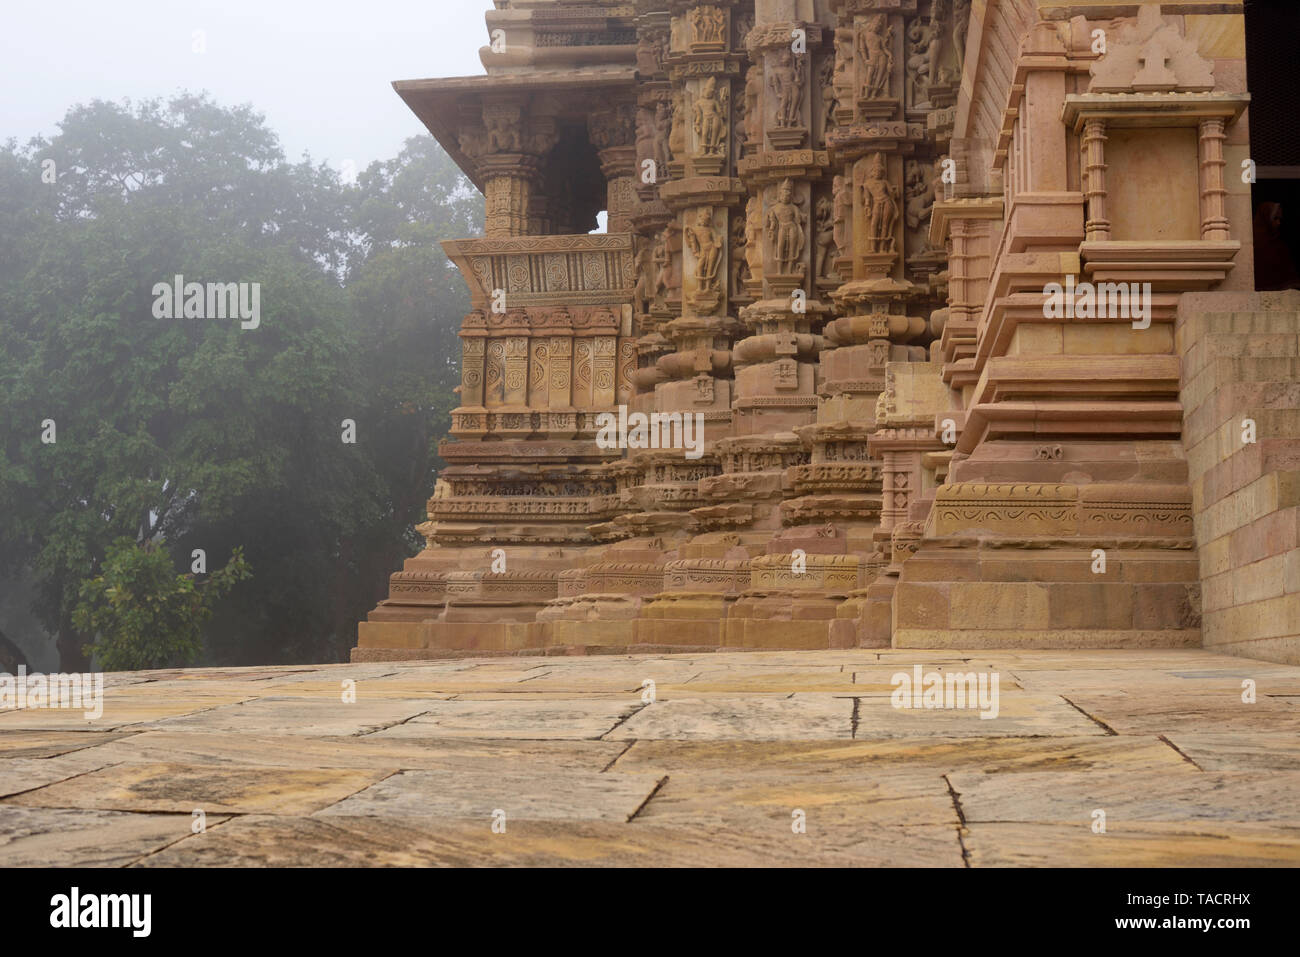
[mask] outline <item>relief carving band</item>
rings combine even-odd
[[[787,179],[779,187],[777,201],[769,208],[766,219],[768,232],[778,273],[787,276],[802,275],[804,271],[802,259],[806,243],[805,216],[794,200],[793,180]]]
[[[694,107],[694,129],[702,156],[724,156],[726,151],[727,130],[726,109],[729,88],[725,86],[718,90],[716,78],[710,76],[704,83]]]
[[[899,189],[888,182],[884,154],[878,153],[872,156],[861,186],[862,208],[866,225],[866,251],[872,253],[891,253],[895,251],[895,238],[894,231],[899,215]]]
[[[716,45],[725,44],[726,24],[725,12],[721,8],[714,6],[700,6],[690,10],[690,19],[693,35],[693,42],[699,44]]]

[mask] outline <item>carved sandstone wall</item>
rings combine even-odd
[[[1247,144],[1240,14],[1180,14],[1180,4],[1068,3],[1039,0],[650,0],[579,3],[509,0],[490,15],[485,77],[399,82],[396,88],[487,197],[487,237],[445,244],[473,291],[475,311],[462,323],[463,383],[422,553],[393,578],[391,595],[362,625],[356,658],[419,657],[451,650],[885,646],[1109,647],[1201,644],[1201,586],[1174,324],[1184,292],[1251,288],[1249,195],[1233,176]],[[598,415],[618,410],[701,416],[705,441],[698,459],[677,449],[597,447]],[[1150,283],[1149,322],[1087,310],[1052,316],[1043,306],[1050,283]],[[609,233],[587,236],[599,209],[609,210]]]

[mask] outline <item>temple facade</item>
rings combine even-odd
[[[480,77],[396,82],[395,89],[486,197],[486,235],[443,244],[471,290],[473,311],[461,321],[462,380],[420,554],[392,577],[390,594],[361,625],[354,660],[421,658],[453,652],[687,651],[724,648],[1137,648],[1207,646],[1273,660],[1300,661],[1300,426],[1296,391],[1300,293],[1256,292],[1245,14],[1240,3],[997,0],[495,0]],[[668,442],[620,427],[658,412]],[[695,449],[676,439],[695,425]]]

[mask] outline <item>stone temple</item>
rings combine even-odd
[[[1281,258],[1253,199],[1266,165],[1249,112],[1268,84],[1247,79],[1247,7],[1240,2],[1087,0],[494,0],[480,77],[397,81],[396,90],[486,198],[486,235],[443,244],[471,291],[473,311],[461,321],[462,383],[421,553],[392,576],[389,596],[361,623],[354,661],[412,659],[464,653],[866,648],[1206,648],[1277,661],[1300,663],[1300,294],[1257,282],[1265,240],[1273,274]],[[702,450],[597,441],[602,422],[621,411],[702,423]]]

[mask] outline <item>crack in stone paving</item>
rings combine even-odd
[[[350,736],[354,737],[362,737],[405,724],[417,717],[432,714],[432,711],[425,711],[410,716],[404,719],[387,724],[361,731],[355,732]]]
[[[1080,713],[1099,726],[1110,736],[1119,736],[1117,732],[1109,726],[1077,705],[1067,697],[1061,696],[1064,701]]]
[[[653,702],[642,702],[640,705],[626,715],[618,719],[613,726],[606,731],[596,737],[594,740],[602,740],[616,729],[646,708],[650,706]]]
[[[603,773],[609,770],[637,743],[638,739],[631,739],[627,745],[599,772]]]
[[[228,815],[223,815],[221,819],[210,825],[206,825],[202,832],[196,833],[191,830],[176,839],[156,847],[137,858],[122,865],[122,869],[134,867],[154,856],[188,839],[203,836],[231,822],[242,815],[238,813],[232,813]],[[182,812],[176,812],[176,817],[185,817],[192,821],[192,815],[186,815]],[[173,813],[171,812],[136,812],[132,811],[126,813]]]
[[[658,780],[655,786],[643,801],[638,806],[627,819],[625,823],[631,823],[657,794],[669,780],[669,775],[665,775]]]
[[[957,836],[962,856],[964,867],[971,868],[969,852],[964,842],[964,832],[966,821],[959,799],[959,794],[955,790],[947,774],[942,775],[958,818],[958,825],[956,829]]]
[[[1183,758],[1186,762],[1190,764],[1199,771],[1205,771],[1193,759],[1175,745],[1163,734],[1157,736],[1159,740],[1171,748]]]

